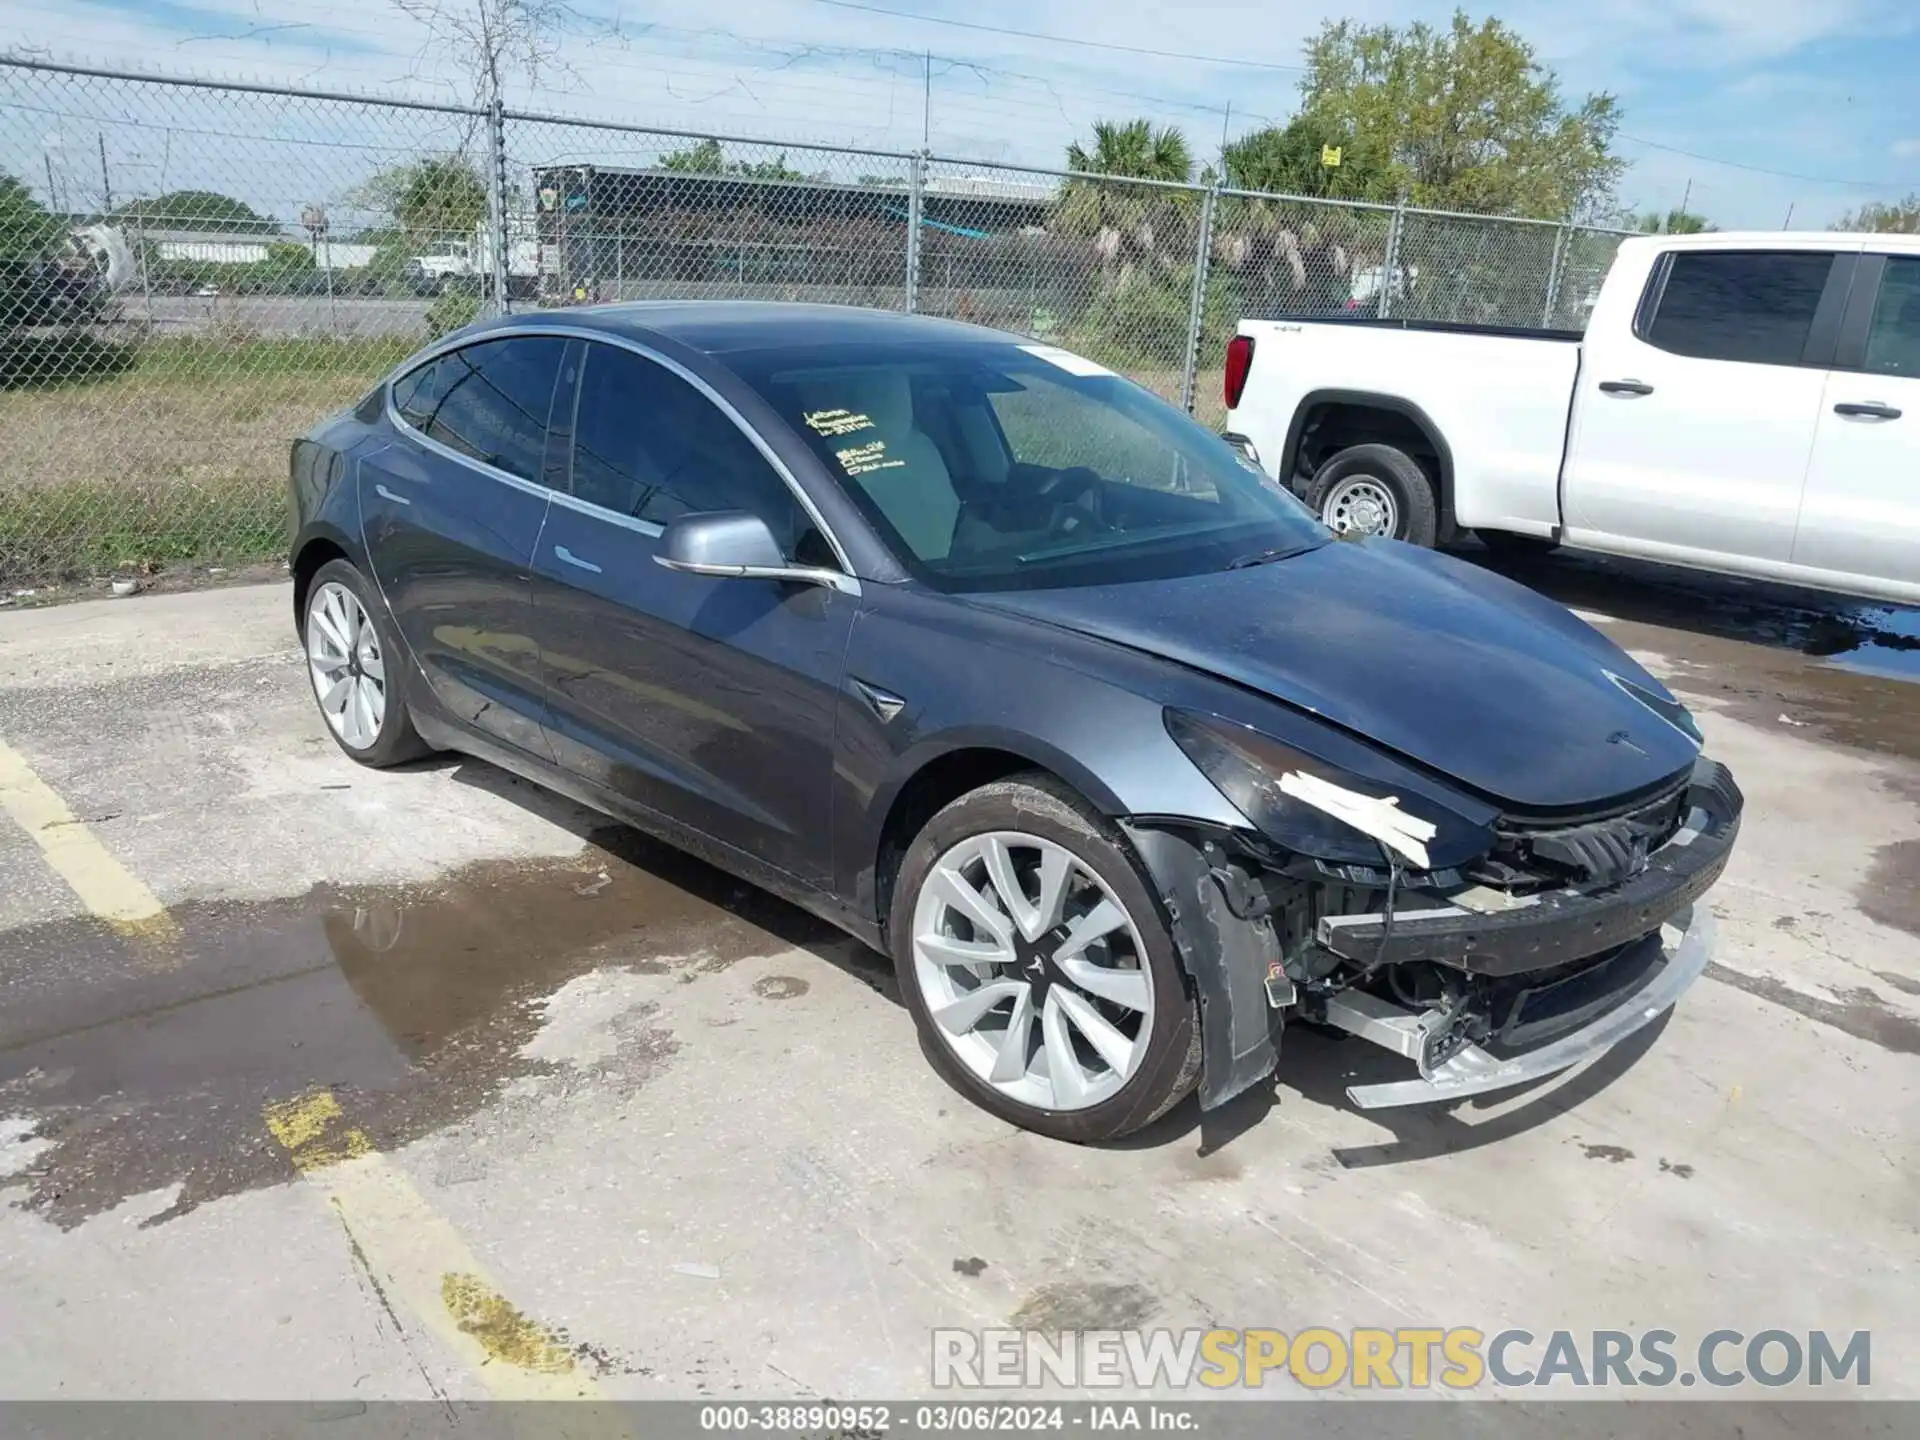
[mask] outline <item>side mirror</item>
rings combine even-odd
[[[715,577],[768,579],[800,584],[816,585],[858,594],[857,583],[840,571],[794,564],[785,557],[764,520],[744,512],[728,511],[686,515],[666,524],[655,559],[662,567],[681,572]]]

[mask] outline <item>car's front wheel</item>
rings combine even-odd
[[[955,1086],[988,1110],[1023,1128],[1076,1143],[1112,1139],[1150,1124],[1192,1090],[1199,1071],[1200,1045],[1195,1010],[1162,910],[1117,830],[1053,777],[1035,774],[997,782],[958,798],[930,820],[905,855],[894,891],[889,931],[903,995],[936,1067]]]
[[[397,764],[430,753],[413,726],[403,692],[400,651],[362,573],[348,561],[335,559],[318,569],[306,597],[303,633],[309,677],[323,718],[338,745],[353,759],[374,768]]]

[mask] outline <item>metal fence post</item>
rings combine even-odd
[[[1558,305],[1566,258],[1569,250],[1572,234],[1572,225],[1564,224],[1558,228],[1551,260],[1546,294],[1541,323],[1542,328],[1551,328]]]
[[[1378,318],[1388,318],[1391,312],[1391,292],[1394,278],[1398,268],[1398,257],[1407,206],[1407,194],[1403,190],[1398,196],[1390,219],[1376,301],[1376,314]]]
[[[923,151],[911,157],[910,166],[909,196],[905,266],[905,310],[914,314],[919,308],[922,216],[927,152]]]
[[[503,102],[496,92],[489,105],[488,224],[492,239],[490,271],[492,286],[492,315],[508,313],[508,225],[505,202],[506,184],[505,123]]]
[[[1190,416],[1194,412],[1198,361],[1202,338],[1212,235],[1218,190],[1217,185],[1208,187],[1203,196],[1196,246],[1186,345],[1181,405]]]

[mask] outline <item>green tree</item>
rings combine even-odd
[[[1374,166],[1351,146],[1350,137],[1319,115],[1301,114],[1283,127],[1270,126],[1248,133],[1226,146],[1223,152],[1224,180],[1229,187],[1328,198],[1362,198],[1383,188]],[[1324,153],[1329,147],[1340,151],[1340,163],[1335,167],[1324,164]]]
[[[1708,233],[1720,228],[1703,216],[1676,206],[1663,213],[1657,210],[1645,212],[1631,217],[1629,221],[1630,227],[1646,233],[1676,235]]]
[[[235,197],[204,190],[181,190],[131,202],[117,209],[113,218],[125,222],[136,222],[143,228],[175,229],[246,234],[275,233],[279,228],[276,222]]]
[[[719,142],[711,139],[704,139],[692,145],[662,156],[657,167],[670,172],[718,175],[727,172],[723,149]]]
[[[487,188],[474,164],[464,156],[450,155],[430,158],[380,171],[347,196],[350,205],[380,218],[373,230],[398,229],[407,246],[415,250],[439,244],[450,238],[468,239],[487,214]]]
[[[43,259],[62,236],[62,225],[33,195],[30,189],[16,177],[0,171],[0,261],[13,262]]]
[[[1069,169],[1087,173],[1140,179],[1190,181],[1193,170],[1192,152],[1183,133],[1175,127],[1154,128],[1149,119],[1139,118],[1127,122],[1095,121],[1091,150],[1074,141],[1069,144],[1066,158]]]
[[[1888,203],[1869,203],[1843,217],[1836,224],[1836,228],[1844,231],[1909,234],[1920,234],[1920,192],[1916,192],[1899,201]]]
[[[1403,191],[1415,205],[1552,219],[1590,215],[1607,207],[1625,165],[1611,150],[1619,119],[1618,104],[1608,93],[1590,94],[1572,108],[1563,100],[1556,77],[1517,34],[1495,18],[1475,25],[1459,10],[1449,25],[1365,26],[1346,21],[1329,22],[1305,47],[1309,73],[1302,84],[1302,114],[1350,139],[1346,159],[1368,177],[1363,198],[1389,201]]]

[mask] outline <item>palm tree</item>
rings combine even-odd
[[[1184,134],[1174,126],[1155,129],[1147,118],[1137,118],[1127,122],[1095,121],[1093,149],[1087,150],[1076,141],[1069,144],[1067,152],[1068,168],[1078,172],[1131,178],[1186,182],[1192,177],[1193,165],[1190,148]]]
[[[1186,137],[1175,127],[1156,128],[1145,117],[1124,122],[1096,121],[1092,148],[1073,142],[1067,147],[1067,167],[1083,176],[1111,176],[1112,182],[1074,177],[1063,186],[1055,223],[1062,233],[1092,238],[1107,285],[1121,290],[1131,284],[1139,267],[1154,273],[1189,259],[1188,218],[1196,194],[1125,183],[1129,180],[1189,182],[1194,168]]]

